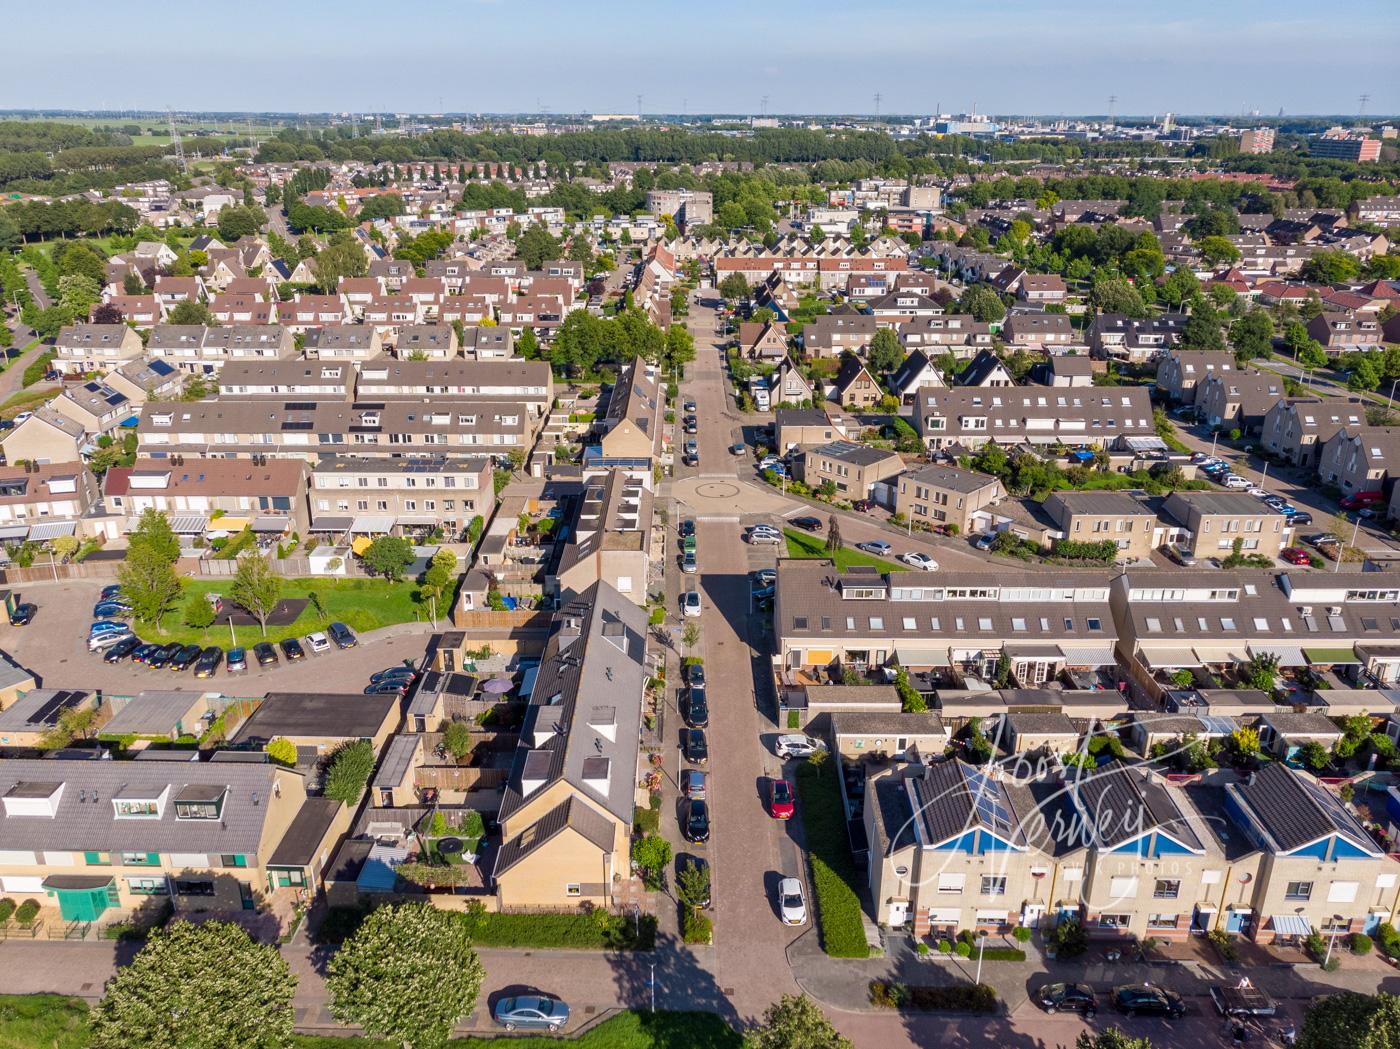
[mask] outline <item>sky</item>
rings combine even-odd
[[[879,92],[881,113],[980,112],[1041,115],[1105,113],[1114,94],[1117,115],[1202,114],[1355,114],[1365,92],[1367,114],[1400,113],[1400,3],[1395,0],[1148,0],[841,0],[649,0],[335,0],[244,0],[232,6],[149,0],[128,7],[105,0],[6,0],[0,7],[10,45],[0,66],[0,107],[201,111],[636,113],[665,113],[874,113]]]

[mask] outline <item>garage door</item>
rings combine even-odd
[[[0,890],[9,893],[37,894],[43,892],[43,878],[38,876],[0,876]]]

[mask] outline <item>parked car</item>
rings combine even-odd
[[[202,651],[201,646],[194,644],[188,644],[180,648],[171,659],[169,663],[169,669],[173,671],[182,672],[190,668],[200,656]]]
[[[710,834],[710,822],[707,801],[699,799],[693,799],[685,803],[685,819],[682,831],[685,840],[695,843],[708,841]]]
[[[1097,1011],[1097,1003],[1096,994],[1087,985],[1076,983],[1054,983],[1042,986],[1035,993],[1035,1000],[1048,1013],[1067,1011],[1077,1012],[1087,1017],[1095,1015]]]
[[[411,685],[411,680],[403,678],[390,678],[368,685],[364,690],[363,694],[367,695],[386,694],[396,694],[401,695],[405,694]]]
[[[986,551],[991,549],[995,541],[995,535],[987,532],[976,537],[973,541],[974,548],[982,551]]]
[[[703,729],[681,729],[681,736],[682,749],[686,760],[694,764],[706,764],[708,760],[708,748],[705,734]]]
[[[694,399],[686,399],[682,406],[684,411],[693,413],[698,409]]]
[[[686,722],[693,728],[706,728],[709,722],[708,707],[706,693],[703,686],[691,686],[687,691],[686,714]]]
[[[118,632],[106,632],[91,636],[88,642],[89,651],[99,651],[110,648],[134,636],[130,630]]]
[[[681,567],[684,574],[696,574],[698,571],[698,561],[695,550],[688,550],[683,553],[681,561]]]
[[[776,582],[776,569],[765,568],[750,572],[754,587],[774,586]]]
[[[137,648],[132,650],[131,659],[133,663],[144,665],[162,646],[151,643],[140,643]]]
[[[813,516],[806,515],[791,519],[790,523],[796,527],[806,531],[813,532],[821,530],[824,526],[823,522],[820,518]]]
[[[681,792],[684,797],[692,799],[703,799],[707,796],[708,776],[706,771],[695,769],[686,769],[682,771],[680,780]]]
[[[310,634],[306,637],[307,646],[315,653],[322,653],[328,651],[330,647],[330,642],[325,633],[317,631]]]
[[[736,457],[740,457],[746,454],[747,448],[742,442],[730,445],[730,453]]]
[[[181,650],[183,646],[178,643],[171,643],[161,647],[144,662],[147,667],[153,669],[165,669]]]
[[[1355,510],[1384,502],[1384,495],[1382,491],[1376,490],[1367,490],[1353,493],[1339,500],[1341,507],[1346,510]]]
[[[327,631],[331,639],[339,649],[346,649],[357,646],[357,639],[354,633],[344,624],[340,622],[332,622],[329,626]]]
[[[938,562],[928,555],[921,552],[913,551],[899,555],[899,560],[912,567],[926,571],[936,571],[939,567]]]
[[[683,541],[696,535],[696,529],[695,522],[691,519],[685,519],[680,524],[678,531],[680,537]]]
[[[9,617],[10,625],[16,627],[28,625],[33,619],[37,611],[38,606],[32,602],[21,602],[15,606]]]
[[[685,432],[689,434],[694,434],[698,433],[698,419],[693,415],[686,415],[683,421],[683,427]]]
[[[1311,562],[1311,556],[1307,551],[1300,547],[1289,547],[1280,551],[1279,555],[1280,559],[1290,564],[1297,565],[1309,565]]]
[[[247,668],[246,651],[243,647],[233,647],[227,651],[225,658],[226,670],[230,673],[244,672]]]
[[[104,656],[104,662],[118,664],[132,655],[142,644],[137,636],[131,635],[120,640],[109,648]]]
[[[1148,983],[1120,985],[1113,990],[1114,1007],[1129,1016],[1144,1015],[1165,1016],[1172,1019],[1180,1018],[1185,1013],[1185,1006],[1181,997],[1173,992]]]
[[[770,814],[773,818],[783,820],[789,819],[793,816],[795,809],[794,793],[791,783],[785,779],[778,778],[770,780],[769,799]]]
[[[1184,567],[1193,567],[1197,564],[1194,555],[1178,545],[1173,544],[1168,549],[1169,555],[1179,564]]]
[[[269,642],[260,642],[253,647],[254,658],[260,667],[268,667],[278,665],[279,659],[275,647]]]
[[[684,667],[684,676],[687,684],[693,687],[697,686],[702,687],[705,685],[705,673],[703,663],[699,662],[688,663]]]
[[[405,663],[373,673],[370,678],[370,683],[375,684],[385,680],[404,680],[411,681],[417,676],[416,671]]]
[[[1252,486],[1252,482],[1245,477],[1234,474],[1229,474],[1224,479],[1222,483],[1228,489],[1234,490],[1247,489]]]
[[[1310,512],[1301,511],[1293,514],[1290,520],[1290,525],[1294,527],[1313,524],[1313,518]]]
[[[756,527],[750,530],[746,538],[748,543],[752,545],[780,545],[783,537],[773,529],[761,529]]]
[[[702,604],[701,597],[698,591],[691,590],[684,593],[682,600],[682,609],[684,617],[699,617],[702,613]]]
[[[132,610],[130,606],[115,600],[106,600],[97,602],[92,611],[93,617],[99,619],[123,619],[131,616]]]
[[[305,652],[300,643],[296,638],[286,638],[279,643],[283,654],[289,662],[294,662],[305,658]]]
[[[785,734],[779,736],[775,742],[774,747],[775,754],[780,757],[789,758],[807,758],[819,750],[823,751],[827,749],[824,741],[802,734]]]
[[[99,600],[116,600],[121,594],[121,588],[120,584],[110,584],[103,587],[101,591]]]
[[[217,646],[210,646],[203,649],[198,659],[194,665],[194,676],[198,679],[212,678],[217,672],[224,655],[223,650]]]
[[[493,1011],[493,1020],[507,1031],[534,1029],[557,1031],[568,1023],[570,1012],[568,1005],[558,998],[547,995],[530,995],[505,998],[497,1002]]]
[[[89,633],[90,637],[105,633],[129,632],[131,627],[125,622],[110,620],[96,620],[90,624]]]
[[[872,540],[856,544],[856,549],[881,557],[888,557],[892,550],[891,544],[883,540]]]
[[[784,925],[799,926],[807,923],[807,912],[802,884],[797,878],[782,878],[777,889],[781,919]]]

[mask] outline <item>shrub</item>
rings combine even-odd
[[[332,754],[325,780],[324,792],[326,796],[340,801],[347,806],[356,804],[362,795],[375,764],[375,754],[369,741],[356,741],[343,744]]]
[[[695,908],[686,908],[682,927],[684,942],[688,944],[709,944],[712,940],[712,922],[703,912]]]
[[[981,1013],[992,1013],[998,1011],[996,992],[986,984],[942,986],[913,986],[874,979],[869,985],[870,1000],[875,1006],[885,1008],[906,1008],[929,1011],[951,1011]]]
[[[657,923],[654,915],[612,915],[603,910],[581,910],[576,913],[554,914],[486,913],[478,906],[464,912],[460,917],[468,926],[475,946],[506,948],[551,948],[652,950],[654,946]]]
[[[0,899],[0,923],[8,921],[15,912],[17,906],[12,899],[8,898]]]
[[[641,835],[655,834],[659,831],[660,821],[660,815],[659,811],[638,806],[634,810],[634,818],[633,823],[634,833]]]
[[[800,728],[800,712],[797,710],[789,710],[787,713],[787,728],[795,730]]]
[[[15,919],[20,925],[27,926],[31,924],[39,913],[40,905],[37,901],[31,898],[26,900],[19,905],[14,914]]]
[[[1356,933],[1351,935],[1350,940],[1350,948],[1354,954],[1361,956],[1369,954],[1373,947],[1373,941],[1369,935],[1362,933]]]
[[[865,936],[859,896],[856,890],[858,876],[848,843],[844,813],[835,771],[830,763],[813,764],[809,762],[798,766],[797,788],[803,803],[800,809],[809,852],[814,896],[817,907],[823,949],[829,956],[868,958],[869,949]]]
[[[917,945],[916,952],[920,958],[926,958],[931,954],[931,949],[928,943],[920,941]]]
[[[671,859],[672,851],[669,841],[657,835],[652,835],[634,841],[632,845],[632,860],[641,871],[644,883],[649,890],[656,891],[662,888],[666,869]]]
[[[1029,942],[1032,937],[1032,930],[1027,926],[1019,926],[1014,929],[1013,934],[1014,938],[1020,943],[1024,944]]]
[[[1218,929],[1208,932],[1208,939],[1225,961],[1232,962],[1238,960],[1239,952],[1233,936],[1223,930]]]
[[[275,763],[288,767],[295,767],[297,760],[297,752],[295,744],[281,736],[271,740],[265,745],[264,750]]]
[[[1400,958],[1400,933],[1390,923],[1382,923],[1375,931],[1375,943],[1381,952],[1392,958]]]
[[[954,947],[954,952],[961,957],[968,958],[972,953],[972,946],[964,940],[959,940]]]
[[[1087,934],[1078,920],[1070,918],[1061,921],[1055,928],[1048,939],[1049,945],[1055,950],[1057,959],[1067,959],[1083,955],[1088,949]]]

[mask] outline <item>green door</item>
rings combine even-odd
[[[61,916],[65,921],[94,922],[112,903],[108,888],[102,887],[94,889],[61,889],[57,890]]]

